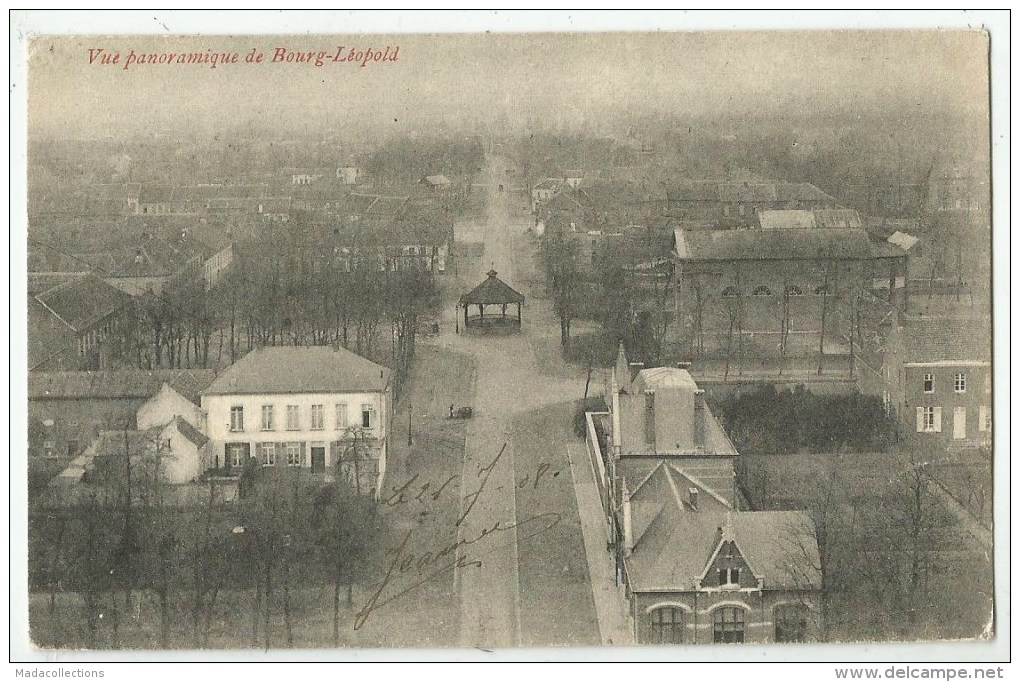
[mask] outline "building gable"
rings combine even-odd
[[[729,529],[725,528],[720,531],[720,540],[713,554],[700,578],[700,585],[702,589],[711,590],[730,590],[744,588],[758,588],[760,584],[759,577],[739,548]]]

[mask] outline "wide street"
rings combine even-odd
[[[486,194],[485,220],[457,224],[457,242],[484,242],[483,257],[459,262],[458,280],[466,291],[483,280],[491,267],[499,277],[526,296],[521,333],[509,336],[477,336],[454,332],[454,308],[449,304],[443,315],[443,333],[430,341],[475,359],[474,417],[468,425],[461,481],[461,521],[458,528],[460,566],[455,579],[461,601],[460,645],[494,647],[536,644],[597,644],[600,639],[566,444],[574,438],[571,429],[573,402],[583,397],[584,369],[571,367],[558,358],[558,321],[535,283],[534,240],[526,233],[531,220],[523,196],[499,189],[501,182],[509,188],[508,161],[490,156],[480,181]]]

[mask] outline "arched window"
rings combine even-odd
[[[741,296],[740,290],[736,287],[731,285],[726,287],[722,292],[722,296],[728,298],[737,298]]]
[[[654,609],[649,613],[651,638],[650,644],[684,644],[684,636],[685,623],[683,609],[667,606]]]
[[[802,642],[806,640],[808,617],[807,607],[802,604],[782,604],[775,607],[774,612],[774,642]]]
[[[820,285],[814,289],[814,294],[820,296],[832,294],[827,285]]]
[[[716,610],[713,615],[713,638],[715,643],[744,643],[745,623],[744,609],[739,607],[723,607]]]
[[[793,285],[789,285],[786,290],[788,296],[803,296],[803,291],[799,286]]]
[[[769,297],[773,295],[771,289],[765,285],[760,285],[753,290],[752,295],[758,297]]]

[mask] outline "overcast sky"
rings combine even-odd
[[[36,38],[29,49],[29,134],[81,137],[142,133],[163,127],[185,136],[189,131],[213,132],[250,119],[267,126],[316,128],[351,120],[383,130],[426,126],[437,121],[504,120],[521,127],[530,120],[575,122],[613,110],[654,111],[697,115],[750,112],[765,115],[812,112],[845,114],[902,111],[983,115],[987,105],[987,41],[979,32],[800,32],[780,33],[729,33],[333,36],[311,37],[142,37]],[[338,46],[400,49],[397,61],[361,67],[331,62],[321,66],[270,63],[276,47],[333,54]],[[122,68],[131,49],[138,53],[237,52],[242,63],[227,65],[145,65]],[[109,66],[89,62],[89,47],[121,54],[121,64]],[[244,64],[244,56],[253,48],[266,54],[262,64]]]

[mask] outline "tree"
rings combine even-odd
[[[340,646],[340,609],[342,588],[346,584],[347,592],[346,604],[349,609],[353,604],[353,584],[362,574],[366,565],[364,558],[369,547],[376,518],[376,507],[370,498],[359,494],[343,481],[337,481],[320,489],[315,501],[315,546],[320,558],[319,564],[326,569],[327,577],[333,585],[333,642],[336,647]]]
[[[942,541],[943,529],[951,524],[946,512],[936,494],[935,462],[931,453],[914,446],[907,452],[902,472],[895,481],[895,486],[890,500],[888,538],[891,547],[897,548],[904,559],[900,579],[895,583],[897,600],[901,610],[907,613],[906,624],[913,628],[918,625],[921,609],[929,597],[929,575],[939,568],[938,552]]]
[[[243,533],[248,539],[247,550],[256,588],[255,608],[253,615],[253,640],[257,634],[257,624],[261,609],[263,643],[266,648],[272,647],[272,614],[275,581],[279,579],[283,587],[282,605],[286,646],[292,647],[294,642],[291,600],[291,570],[305,564],[312,551],[314,538],[308,532],[313,523],[310,484],[301,470],[286,467],[267,472],[245,499],[242,507]]]
[[[569,347],[571,322],[574,314],[573,303],[573,294],[579,282],[578,259],[578,243],[565,234],[563,229],[550,226],[542,236],[540,243],[541,261],[551,289],[554,310],[560,321],[560,344],[565,350]]]
[[[72,528],[68,534],[67,552],[68,560],[67,584],[70,590],[78,593],[82,598],[85,612],[84,625],[84,643],[87,648],[99,648],[99,627],[102,610],[102,594],[115,591],[116,585],[112,578],[115,564],[114,555],[120,539],[115,531],[115,521],[105,513],[94,495],[88,495],[79,506],[80,512],[72,522]]]

